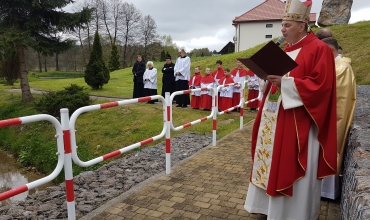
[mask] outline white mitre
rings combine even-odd
[[[287,0],[284,14],[283,19],[283,20],[296,21],[304,22],[304,23],[308,24],[309,20],[310,13],[312,5],[312,0],[308,0],[304,2],[302,2],[299,0]]]

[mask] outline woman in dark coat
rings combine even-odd
[[[133,78],[134,85],[133,94],[133,98],[137,98],[144,97],[144,89],[143,76],[146,69],[146,67],[145,63],[140,55],[137,56],[137,61],[134,65],[132,71],[134,77]]]
[[[162,81],[162,92],[161,94],[164,98],[166,92],[170,92],[171,95],[174,91],[175,93],[175,85],[174,68],[175,64],[173,62],[172,64],[171,56],[167,56],[166,59],[166,63],[165,63],[163,68],[162,69],[163,76]]]

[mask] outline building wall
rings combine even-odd
[[[271,40],[274,38],[282,36],[281,29],[281,21],[259,21],[257,22],[238,23],[235,27],[235,36],[237,41],[235,43],[235,52],[239,52],[248,49],[257,45]],[[270,28],[266,27],[267,23],[268,24],[273,26]],[[266,35],[271,35],[271,38],[266,38]]]

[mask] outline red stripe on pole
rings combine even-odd
[[[117,102],[108,102],[110,103],[105,103],[100,105],[100,108],[103,109],[113,107],[119,106],[119,103]]]
[[[208,90],[208,88],[207,87],[203,87],[202,89],[201,87],[201,91]]]
[[[144,102],[152,100],[151,99],[151,97],[149,96],[146,97],[138,98],[138,102]]]
[[[244,116],[244,108],[242,106],[240,109],[240,116]]]
[[[170,147],[171,143],[170,139],[166,139],[166,153],[170,153]]]
[[[0,201],[2,201],[9,198],[24,192],[28,191],[28,189],[27,185],[23,185],[23,186],[7,191],[0,194]]]
[[[65,154],[71,153],[71,149],[70,136],[70,130],[63,130],[63,136],[64,144],[64,148]]]
[[[171,111],[171,110],[170,106],[167,106],[167,121],[170,121]]]
[[[184,89],[183,94],[187,94],[191,93],[191,90],[185,90]]]
[[[205,117],[200,119],[201,121],[205,121],[209,118]]]
[[[1,120],[0,123],[0,128],[3,127],[9,126],[22,124],[22,122],[20,118],[12,118],[14,119]]]
[[[215,120],[213,120],[213,130],[216,130],[217,126],[217,121]]]
[[[148,138],[150,139],[147,139],[143,141],[140,142],[141,146],[152,142],[155,140],[152,138]]]
[[[190,127],[192,124],[190,123],[186,123],[188,124],[184,124],[183,127],[184,128]]]
[[[67,180],[65,181],[66,187],[66,196],[67,202],[73,202],[74,200],[74,192],[73,179],[69,180]]]
[[[122,153],[118,150],[116,151],[114,151],[105,155],[103,155],[103,160],[106,160],[119,155]]]

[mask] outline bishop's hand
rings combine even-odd
[[[273,84],[280,88],[281,86],[281,77],[283,76],[273,75],[268,75],[267,78],[267,80],[271,82]]]

